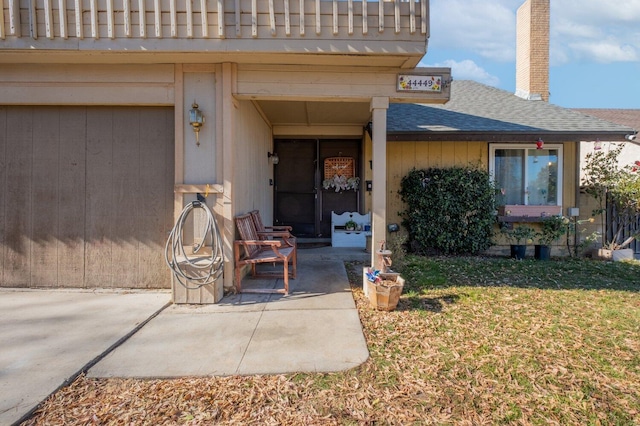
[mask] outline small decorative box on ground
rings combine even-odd
[[[367,268],[364,268],[363,275],[364,292],[372,307],[379,310],[387,311],[391,311],[396,309],[405,281],[398,273],[381,273],[377,276],[382,280],[376,283],[370,281],[367,277]]]

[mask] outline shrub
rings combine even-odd
[[[421,170],[414,169],[402,179],[400,193],[402,200],[407,204],[407,209],[401,213],[403,220],[402,224],[408,230],[410,247],[415,251],[424,253],[433,250],[446,254],[476,254],[492,246],[493,229],[495,222],[495,189],[488,172],[472,167],[454,167],[445,169],[433,168]]]
[[[533,240],[536,235],[535,230],[531,227],[527,225],[519,225],[521,226],[513,227],[503,226],[501,229],[502,234],[513,244],[518,245],[526,245]]]
[[[569,220],[561,216],[551,216],[544,219],[541,224],[541,229],[537,236],[541,245],[551,245],[566,233],[568,228]]]
[[[601,231],[601,241],[602,247],[615,250],[625,247],[640,235],[637,224],[640,219],[640,159],[631,165],[619,167],[618,158],[625,144],[621,144],[608,151],[597,151],[587,154],[585,167],[583,168],[585,175],[582,182],[586,193],[594,198],[598,204],[598,208],[591,213],[593,217],[600,217]],[[606,209],[608,202],[614,207],[613,214],[609,219],[613,224],[614,233],[608,239],[605,231],[606,221]],[[631,235],[625,239],[623,235],[626,230],[630,230]]]

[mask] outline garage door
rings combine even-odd
[[[119,107],[24,107],[0,106],[0,287],[82,287],[169,288],[169,276],[163,260],[164,243],[172,224],[174,165],[174,117],[172,108],[160,107],[131,108]]]

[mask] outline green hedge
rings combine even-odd
[[[433,251],[444,254],[476,254],[489,248],[493,243],[492,239],[495,220],[495,189],[488,172],[472,167],[455,167],[446,169],[432,168],[421,170],[414,169],[402,179],[400,194],[408,209],[402,212],[403,226],[409,231],[409,246],[414,252],[425,253]]]

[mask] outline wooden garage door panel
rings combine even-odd
[[[32,234],[31,251],[31,281],[41,286],[58,286],[58,264],[57,243],[62,231],[58,229],[59,223],[58,193],[65,190],[60,186],[58,178],[60,142],[59,134],[60,130],[59,117],[55,114],[42,114],[33,117],[38,119],[32,122],[32,174],[31,191],[26,191],[31,193]]]
[[[31,229],[31,194],[27,191],[31,189],[32,125],[32,118],[29,114],[29,109],[25,107],[6,108],[6,130],[0,133],[5,138],[5,185],[2,189],[5,194],[5,202],[3,206],[5,217],[3,252],[4,259],[3,280],[3,285],[18,287],[24,287],[30,284],[31,265],[30,258],[31,250],[29,233]]]
[[[164,241],[172,225],[174,152],[173,143],[173,110],[169,108],[71,107],[1,107],[0,112],[0,163],[4,172],[0,178],[0,198],[3,207],[0,213],[0,286],[126,287],[169,288],[169,274],[164,263]]]
[[[57,253],[58,257],[58,281],[60,285],[67,287],[85,287],[84,259],[85,249],[85,230],[86,196],[80,196],[86,192],[86,109],[65,108],[60,110],[60,123],[64,123],[60,128],[60,142],[59,159],[59,182],[60,188],[68,188],[58,193],[59,225],[60,233],[58,239]]]

